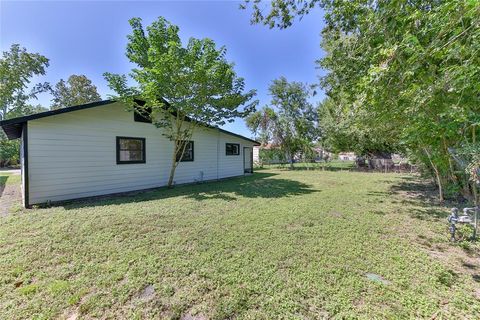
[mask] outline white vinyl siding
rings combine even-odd
[[[34,120],[28,122],[29,193],[31,204],[63,200],[164,186],[167,184],[173,153],[173,143],[163,136],[160,130],[151,124],[134,121],[132,112],[126,112],[124,106],[118,103],[66,113]],[[223,133],[215,129],[197,128],[191,140],[194,141],[194,162],[180,162],[177,168],[174,180],[178,184],[243,175],[243,146],[253,146],[252,142]],[[116,136],[145,138],[146,163],[124,164],[116,165]],[[225,156],[225,145],[227,143],[240,143],[240,156]]]

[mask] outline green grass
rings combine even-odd
[[[334,160],[327,162],[320,162],[310,163],[306,162],[294,163],[294,169],[299,170],[308,170],[319,169],[336,171],[347,170],[355,168],[355,161],[343,160]],[[261,169],[282,169],[289,168],[289,163],[285,164],[277,164],[263,165]]]
[[[21,175],[15,175],[7,173],[2,173],[4,172],[0,173],[0,190],[4,190],[3,189],[6,185],[15,184],[19,184],[21,180]]]
[[[445,210],[404,195],[405,190],[418,188],[413,177],[390,174],[338,171],[269,169],[259,171],[252,176],[211,183],[178,187],[172,190],[162,189],[139,194],[87,202],[73,202],[60,207],[23,211],[0,220],[0,313],[3,319],[48,319],[76,314],[89,318],[132,319],[155,318],[180,318],[186,315],[197,315],[197,319],[236,319],[395,318],[480,318],[480,300],[473,295],[479,287],[474,277],[459,272],[451,265],[427,253],[439,247],[449,248],[444,219]],[[378,274],[387,284],[367,279],[366,273]]]

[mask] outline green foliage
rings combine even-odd
[[[18,44],[13,44],[8,51],[4,51],[0,60],[0,121],[12,117],[8,114],[11,112],[18,114],[24,114],[26,113],[22,110],[28,106],[27,100],[35,99],[38,93],[50,90],[49,83],[41,83],[34,85],[30,92],[26,92],[32,77],[46,74],[44,73],[49,64],[49,60],[45,57],[37,53],[29,53],[25,48],[21,48]]]
[[[275,147],[267,149],[262,147],[259,151],[259,156],[262,166],[263,164],[278,163],[285,163],[287,160],[285,156],[285,154],[280,148],[276,148]]]
[[[98,94],[96,86],[91,83],[93,82],[84,75],[71,75],[66,82],[62,79],[57,83],[52,91],[53,98],[52,101],[51,109],[57,109],[71,106],[84,104],[101,100],[101,96]]]
[[[318,61],[318,65],[329,72],[321,80],[321,85],[328,97],[327,106],[321,111],[327,142],[337,149],[348,149],[367,154],[375,150],[391,151],[398,150],[421,162],[434,177],[437,182],[442,200],[442,187],[461,190],[467,198],[471,198],[471,189],[462,170],[458,170],[448,149],[475,142],[475,137],[480,134],[480,106],[478,94],[480,90],[480,4],[479,0],[465,1],[450,0],[446,1],[366,1],[362,0],[346,1],[324,0],[296,1],[290,0],[273,0],[266,15],[260,9],[264,7],[255,1],[252,21],[282,28],[290,26],[295,17],[304,15],[313,7],[320,6],[324,9],[326,25],[322,32],[322,46],[327,55]],[[475,175],[470,169],[469,176]]]
[[[311,0],[307,1],[301,0],[271,0],[267,2],[270,4],[269,12],[265,13],[265,3],[268,1],[254,0],[244,0],[244,4],[239,5],[241,9],[247,9],[251,4],[253,13],[252,11],[251,23],[255,24],[257,23],[261,23],[270,27],[271,28],[277,27],[281,29],[287,28],[291,26],[296,16],[297,16],[301,19],[304,15],[309,13],[317,4],[320,4],[320,0]]]
[[[270,95],[272,96],[271,107],[265,107],[261,110],[247,117],[247,125],[254,134],[259,134],[261,142],[264,144],[270,143],[279,147],[283,154],[287,154],[291,163],[293,163],[293,157],[298,154],[306,154],[312,152],[313,142],[318,139],[317,116],[313,109],[312,105],[308,100],[311,95],[309,88],[304,84],[297,82],[288,82],[284,76],[273,81],[269,88]]]
[[[29,284],[24,286],[23,286],[18,289],[21,294],[24,295],[31,295],[35,294],[38,290],[39,289],[39,285],[37,284]]]
[[[402,146],[395,137],[389,133],[389,126],[364,126],[360,120],[360,118],[365,120],[368,119],[368,112],[360,111],[353,113],[346,101],[340,99],[336,101],[327,98],[318,106],[317,110],[319,121],[318,125],[322,132],[321,139],[322,146],[332,152],[336,152],[351,151],[358,155],[369,157],[373,157],[384,154],[389,154],[395,152],[404,152]]]
[[[480,185],[480,143],[470,143],[465,145],[458,149],[458,155],[462,157],[461,159],[457,159],[465,169],[465,172],[468,176],[471,182]]]
[[[3,132],[0,132],[0,167],[8,166],[9,165],[14,165],[19,163],[20,149],[20,144],[18,140],[9,140],[4,136]]]
[[[29,53],[25,48],[21,48],[18,44],[13,44],[8,51],[4,51],[0,60],[0,120],[12,118],[30,114],[46,110],[40,106],[33,106],[27,102],[36,98],[39,93],[50,90],[49,83],[41,83],[34,85],[32,89],[27,92],[32,77],[46,74],[45,71],[49,64],[49,60],[45,57],[37,53]],[[9,141],[0,129],[0,167],[8,165],[18,164],[19,160],[19,151],[20,145],[19,141]]]
[[[478,129],[474,127],[480,118],[480,106],[478,102],[478,83],[480,79],[479,63],[480,35],[479,21],[480,7],[476,1],[459,3],[454,0],[440,3],[420,1],[407,3],[384,1],[373,4],[357,0],[353,5],[341,2],[325,1],[327,26],[323,33],[323,46],[329,54],[319,61],[319,65],[328,70],[329,74],[322,79],[322,84],[334,103],[346,101],[347,108],[360,132],[368,137],[372,127],[382,137],[400,145],[413,157],[421,161],[435,175],[442,199],[442,185],[458,184],[458,190],[467,190],[463,176],[458,175],[448,149],[470,142]]]
[[[19,164],[20,160],[20,140],[8,140],[2,129],[0,131],[0,167],[15,165]],[[13,109],[8,112],[8,117],[13,118],[36,113],[43,112],[48,110],[40,105],[34,106],[27,104],[21,108],[17,108]]]
[[[129,75],[137,86],[128,86],[126,75],[104,74],[111,88],[118,94],[117,98],[125,102],[127,106],[151,117],[154,124],[162,130],[162,134],[174,142],[174,148],[169,185],[173,183],[173,177],[177,164],[175,154],[183,154],[181,141],[189,140],[198,124],[216,126],[234,121],[234,117],[243,117],[255,109],[257,102],[252,100],[256,93],[253,89],[245,92],[244,79],[236,75],[233,63],[226,61],[226,47],[217,48],[215,42],[209,38],[201,39],[190,38],[184,46],[179,35],[179,28],[160,17],[144,30],[140,18],[130,19],[132,33],[128,36],[127,57],[136,66]],[[139,98],[146,103],[140,103],[136,98]]]

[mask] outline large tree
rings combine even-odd
[[[25,48],[21,48],[19,44],[13,44],[8,51],[3,52],[0,61],[0,120],[21,116],[41,111],[38,106],[33,106],[29,103],[31,99],[36,99],[38,94],[45,91],[49,91],[50,87],[48,83],[39,83],[32,86],[31,81],[34,76],[44,75],[49,64],[49,60],[45,57],[37,53],[29,53]],[[12,141],[8,140],[2,131],[0,134],[0,166],[3,166],[18,163],[20,142],[15,140]]]
[[[84,75],[71,75],[66,82],[62,79],[57,83],[52,91],[53,98],[52,101],[51,109],[57,109],[76,105],[85,104],[91,102],[100,101],[101,97],[97,91],[96,86]]]
[[[132,33],[128,36],[127,57],[136,67],[130,73],[131,79],[135,82],[135,86],[128,86],[126,75],[104,74],[110,86],[117,94],[117,99],[124,101],[129,109],[151,118],[153,124],[160,128],[162,134],[173,142],[172,162],[168,186],[172,186],[176,169],[190,139],[198,126],[217,126],[233,121],[235,117],[243,117],[256,108],[257,101],[251,101],[256,93],[253,89],[245,93],[244,79],[237,76],[233,63],[226,61],[226,47],[217,48],[214,41],[208,38],[202,39],[190,38],[184,46],[179,35],[179,28],[160,16],[156,21],[146,28],[142,27],[141,18],[130,19]]]
[[[378,136],[401,146],[411,158],[423,165],[434,177],[439,189],[440,199],[444,199],[444,191],[454,194],[460,191],[467,197],[474,199],[475,187],[455,161],[452,150],[459,152],[463,149],[479,143],[477,138],[480,133],[480,99],[479,94],[480,66],[480,3],[476,1],[440,1],[436,0],[396,1],[376,1],[354,0],[350,1],[320,0],[299,1],[289,0],[274,0],[264,13],[258,2],[254,2],[253,21],[283,28],[290,26],[296,17],[300,17],[316,5],[324,8],[326,25],[322,33],[322,46],[328,54],[318,61],[318,65],[329,72],[321,79],[321,84],[333,104],[347,109],[348,118],[360,133],[367,133],[378,132]]]
[[[314,142],[318,139],[317,116],[309,99],[311,95],[311,91],[305,84],[298,82],[288,82],[284,76],[273,81],[269,87],[269,92],[271,96],[271,107],[266,107],[261,110],[250,115],[247,119],[247,125],[256,135],[260,135],[262,143],[271,142],[280,148],[287,156],[292,168],[294,156],[300,154],[305,155],[312,152],[310,152]]]
[[[21,115],[27,113],[23,110],[30,107],[28,100],[36,98],[38,93],[46,91],[50,88],[48,83],[39,83],[31,86],[31,79],[35,76],[44,75],[49,64],[49,60],[44,56],[37,53],[29,53],[25,48],[21,48],[19,44],[13,44],[8,51],[3,52],[0,61],[0,121],[10,117],[10,113],[17,115]]]

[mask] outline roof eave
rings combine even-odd
[[[19,138],[21,134],[23,123],[33,120],[55,115],[64,113],[86,109],[105,105],[117,102],[114,100],[103,100],[99,101],[81,105],[74,106],[43,112],[21,117],[0,121],[0,125],[7,136],[10,140]],[[223,129],[217,128],[222,132],[251,142],[255,145],[260,145],[260,143],[256,141],[235,133]],[[207,127],[211,127],[213,126],[204,125]]]

